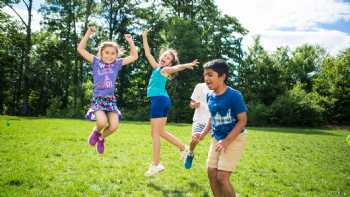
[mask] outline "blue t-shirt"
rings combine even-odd
[[[242,96],[240,92],[228,86],[226,90],[222,95],[216,95],[212,92],[208,93],[207,97],[208,105],[211,117],[212,129],[212,135],[217,141],[222,140],[226,138],[226,137],[232,130],[235,126],[237,122],[237,115],[243,112],[247,112],[247,108],[245,104]]]
[[[156,67],[158,68],[154,69],[152,73],[148,84],[147,93],[147,97],[158,96],[164,96],[169,97],[169,96],[166,89],[166,85],[168,78],[164,76],[160,73],[161,71],[161,67]]]
[[[104,64],[101,60],[94,56],[93,59],[93,65],[92,63],[93,69],[93,96],[113,96],[114,94],[115,86],[115,82],[117,78],[118,74],[122,67],[122,63],[123,61],[121,58],[117,59],[111,64]]]

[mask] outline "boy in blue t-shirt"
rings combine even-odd
[[[206,63],[204,66],[204,79],[209,89],[214,91],[207,95],[207,100],[210,113],[210,117],[206,126],[202,131],[196,135],[196,140],[202,140],[208,132],[212,129],[212,139],[208,154],[207,167],[208,165],[208,175],[212,192],[214,196],[235,196],[235,192],[233,187],[230,182],[230,176],[237,164],[243,151],[243,148],[246,141],[246,135],[245,128],[247,120],[247,108],[240,92],[226,85],[225,81],[228,79],[228,65],[224,60],[218,59]]]

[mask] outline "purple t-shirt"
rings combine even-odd
[[[93,96],[113,96],[114,94],[115,86],[115,82],[117,78],[118,74],[122,67],[122,62],[124,61],[120,58],[116,59],[112,64],[104,64],[101,60],[94,56],[93,59],[93,80],[94,84],[93,85]]]

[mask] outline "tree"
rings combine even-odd
[[[270,105],[276,98],[279,95],[285,91],[285,90],[282,78],[282,70],[280,66],[264,49],[260,43],[260,38],[256,37],[252,46],[248,48],[248,52],[243,64],[239,67],[238,72],[238,80],[239,82],[238,89],[240,89],[248,102],[252,101],[256,101],[261,102],[266,105]]]
[[[0,91],[0,113],[2,113],[14,115],[19,114],[19,107],[21,106],[22,90],[22,77],[23,79],[22,65],[24,60],[25,52],[25,47],[26,43],[25,40],[26,36],[23,32],[23,26],[18,25],[18,21],[12,20],[10,16],[0,11],[0,84],[1,82]]]
[[[19,72],[21,81],[23,81],[23,89],[21,84],[19,88],[21,92],[22,90],[23,92],[23,109],[22,113],[26,115],[30,114],[29,113],[28,107],[29,97],[29,81],[30,75],[29,75],[31,67],[31,61],[32,39],[32,31],[31,27],[32,19],[32,10],[33,0],[26,0],[28,1],[22,0],[22,1],[25,6],[27,10],[27,16],[28,18],[26,22],[13,6],[15,4],[19,3],[20,1],[18,0],[5,0],[4,3],[7,6],[16,14],[22,23],[22,24],[25,28],[26,32],[26,44],[24,48],[24,61],[21,68],[20,67],[20,72]]]
[[[327,97],[327,102],[325,102],[326,109],[328,120],[329,122],[337,124],[349,124],[350,122],[350,72],[350,47],[342,52],[336,57],[326,57],[322,63],[320,69],[316,74],[313,81],[313,90],[323,96]]]
[[[286,68],[289,78],[287,79],[290,84],[294,84],[299,83],[305,84],[304,89],[308,92],[312,92],[312,78],[315,73],[319,70],[321,62],[324,58],[325,54],[325,50],[318,46],[308,45],[310,44],[305,44],[299,47],[298,47],[293,51],[290,66]]]

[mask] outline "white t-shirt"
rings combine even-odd
[[[207,102],[207,95],[210,91],[206,84],[204,83],[200,83],[196,85],[194,90],[191,96],[191,99],[195,101],[199,101],[200,103],[199,107],[195,109],[195,111],[193,117],[193,121],[195,122],[206,123],[208,120],[210,116],[210,115]]]

